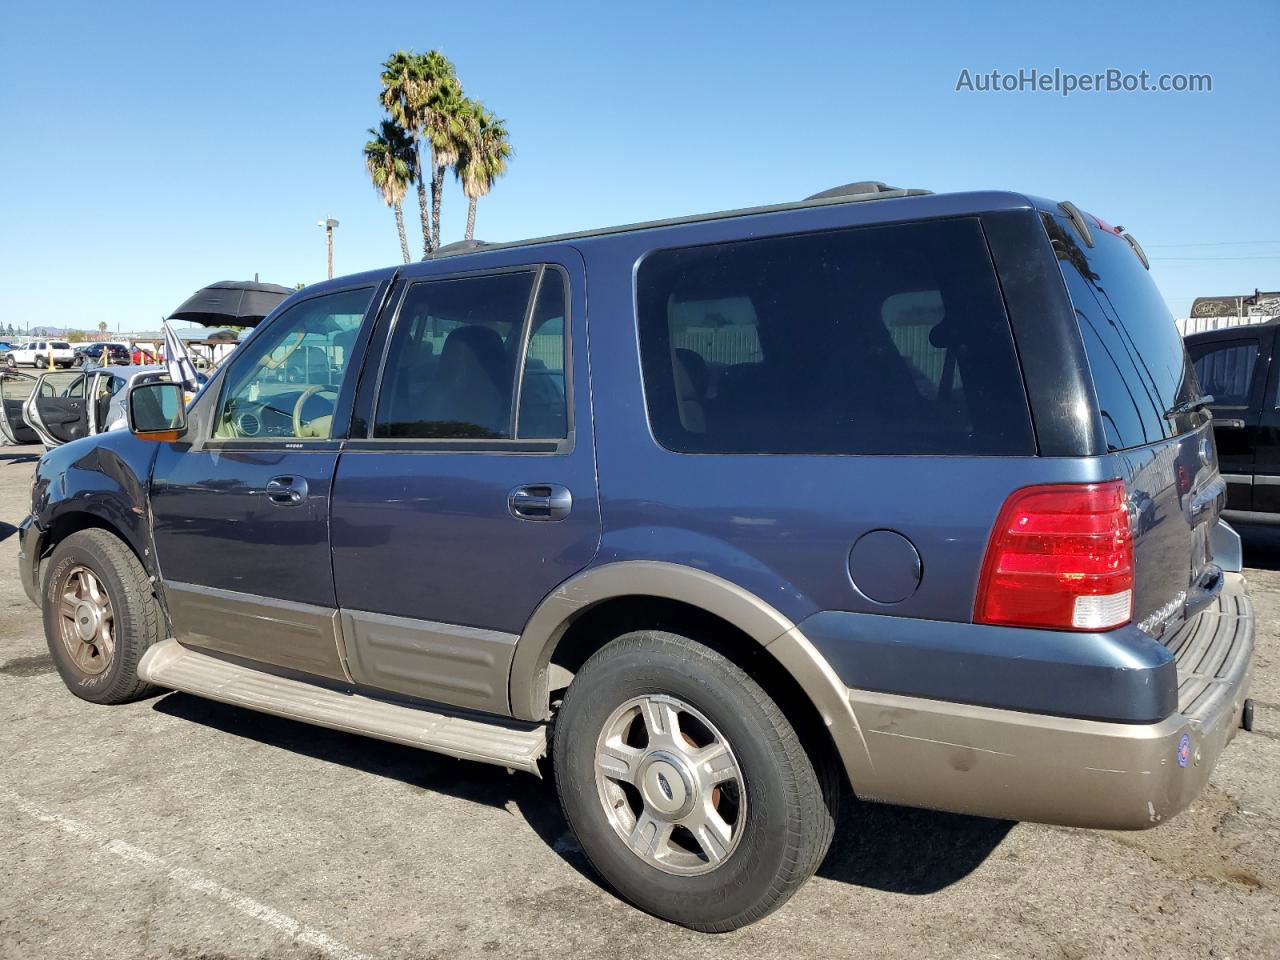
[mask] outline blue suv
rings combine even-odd
[[[1188,806],[1252,706],[1246,700],[1254,624],[1235,534],[1218,519],[1225,499],[1205,396],[1135,240],[1070,204],[999,192],[936,195],[862,183],[791,204],[514,243],[446,249],[429,261],[332,280],[294,294],[263,321],[185,412],[176,384],[139,385],[129,393],[131,429],[80,439],[42,457],[21,538],[21,574],[66,685],[85,700],[116,704],[166,688],[517,770],[553,773],[566,817],[592,864],[613,888],[643,910],[702,931],[730,931],[776,909],[815,871],[830,845],[844,790],[866,800],[1076,826],[1149,828]]]

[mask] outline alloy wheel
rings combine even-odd
[[[602,729],[595,752],[595,775],[598,797],[614,830],[632,852],[653,867],[673,875],[697,875],[716,869],[730,857],[741,840],[746,824],[746,791],[742,771],[728,741],[706,716],[678,698],[664,695],[647,695],[629,699],[614,711]]]
[[[109,596],[98,577],[86,566],[76,565],[67,574],[60,593],[59,618],[62,642],[72,662],[79,671],[91,676],[100,675],[110,667],[115,648],[115,630],[114,613]]]

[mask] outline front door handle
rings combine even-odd
[[[273,503],[279,505],[295,505],[304,501],[308,495],[308,484],[304,478],[292,476],[280,476],[268,480],[266,487],[266,493],[269,500]]]
[[[1242,419],[1235,419],[1225,418],[1223,419],[1215,418],[1212,422],[1215,428],[1222,429],[1244,429],[1247,423]]]
[[[545,521],[557,521],[567,517],[572,507],[572,495],[567,488],[554,484],[531,484],[517,487],[510,492],[509,499],[509,508],[512,515],[518,519]]]

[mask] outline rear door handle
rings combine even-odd
[[[509,499],[509,508],[512,515],[519,519],[543,521],[555,521],[563,519],[569,515],[572,507],[572,495],[566,487],[554,484],[531,484],[517,487],[510,492]]]
[[[1212,422],[1214,427],[1220,429],[1244,429],[1247,423],[1242,419],[1221,419],[1215,418]]]
[[[295,505],[304,501],[308,495],[308,484],[304,478],[291,476],[280,476],[268,480],[266,487],[266,493],[269,500],[278,505]]]

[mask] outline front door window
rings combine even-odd
[[[286,440],[330,438],[333,414],[342,384],[347,375],[353,344],[374,290],[362,288],[304,300],[289,309],[247,344],[242,355],[231,366],[215,420],[214,436],[221,439]]]

